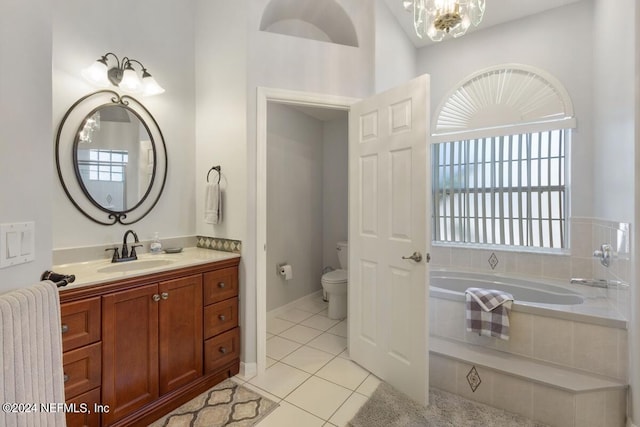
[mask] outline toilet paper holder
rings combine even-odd
[[[281,273],[281,268],[288,264],[288,262],[282,262],[284,263],[280,263],[276,264],[276,272],[279,276]]]
[[[293,279],[293,270],[291,265],[286,263],[284,264],[279,264],[278,274],[281,277],[285,280],[288,281]]]

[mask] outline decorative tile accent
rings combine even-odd
[[[221,238],[202,236],[197,236],[197,247],[202,248],[222,251],[236,253],[241,253],[241,241]]]
[[[468,373],[466,377],[472,391],[473,392],[475,392],[482,382],[480,377],[477,371],[475,366],[474,365]]]
[[[494,254],[496,253],[492,253],[488,260],[490,267],[491,265],[492,270],[495,269],[498,263],[499,262],[497,256]]]

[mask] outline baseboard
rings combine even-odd
[[[302,302],[308,300],[312,299],[318,295],[322,294],[322,289],[311,293],[295,300],[285,305],[272,310],[267,312],[267,321],[272,319],[276,317],[280,314],[296,306]]]
[[[250,378],[256,375],[257,375],[257,363],[254,362],[250,363],[240,362],[240,375],[244,377],[245,378]]]

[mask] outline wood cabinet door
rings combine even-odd
[[[159,397],[158,374],[158,323],[159,301],[158,286],[153,284],[105,295],[102,299],[103,374],[102,387],[103,403],[109,406],[109,412],[103,414],[103,425],[109,425],[115,421],[155,400]]]
[[[161,299],[159,306],[160,387],[160,393],[163,394],[180,387],[202,376],[203,368],[203,298],[202,275],[194,275],[160,283],[159,288]]]

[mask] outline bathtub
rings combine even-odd
[[[500,290],[512,294],[516,303],[573,305],[578,304],[584,304],[585,296],[579,292],[555,285],[537,282],[531,280],[467,273],[441,272],[432,272],[430,285],[432,289],[437,288],[443,291],[448,291],[463,294],[467,288],[474,287]]]
[[[431,270],[430,275],[430,298],[465,302],[464,291],[470,287],[476,287],[502,290],[512,294],[514,298],[513,311],[588,323],[617,328],[626,329],[627,321],[619,312],[615,303],[608,298],[607,290],[579,285],[549,281],[542,279],[519,278],[514,276],[496,275],[478,273]]]

